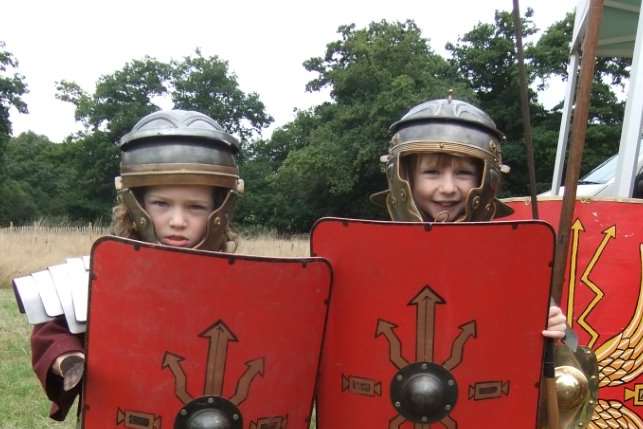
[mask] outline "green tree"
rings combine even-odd
[[[519,87],[514,44],[515,33],[511,12],[496,10],[493,23],[480,23],[454,43],[448,43],[447,48],[452,54],[451,63],[469,82],[475,92],[481,108],[487,111],[507,137],[507,142],[503,149],[504,161],[513,168],[505,181],[506,195],[524,195],[528,193],[528,182],[526,152],[523,142],[523,126],[520,107]],[[593,90],[588,133],[583,166],[584,171],[614,153],[618,144],[617,131],[623,108],[614,95],[611,85],[620,84],[627,76],[627,61],[614,58],[599,59]],[[534,42],[539,30],[533,24],[533,10],[528,9],[522,19],[523,33],[527,41],[525,45],[526,61],[530,88],[544,89],[551,78],[556,76],[566,78],[566,74],[573,23],[573,15],[568,15],[562,20],[552,25]],[[538,192],[549,188],[555,155],[562,103],[548,111],[538,101],[536,92],[529,89]]]
[[[306,231],[320,216],[335,215],[362,217],[383,216],[383,210],[373,207],[368,200],[369,194],[384,189],[386,184],[379,162],[380,155],[386,154],[390,137],[388,127],[413,105],[426,99],[446,96],[449,88],[454,88],[461,98],[470,99],[474,97],[466,82],[458,78],[454,69],[443,59],[433,52],[413,21],[391,23],[383,21],[371,23],[367,28],[357,29],[355,25],[340,26],[338,30],[339,39],[328,44],[324,55],[304,61],[305,69],[318,75],[306,85],[309,92],[329,88],[332,101],[320,105],[309,111],[299,113],[295,121],[275,132],[269,142],[262,143],[256,157],[276,170],[267,174],[264,181],[272,196],[262,208],[266,214],[272,214],[271,225],[286,231]],[[248,191],[246,206],[259,207],[259,197]]]
[[[256,93],[246,94],[239,89],[236,76],[229,71],[227,63],[216,56],[204,57],[197,49],[195,57],[189,56],[180,61],[162,62],[150,57],[129,62],[121,69],[111,74],[102,76],[98,81],[93,94],[86,93],[77,83],[64,80],[58,83],[57,98],[74,104],[76,119],[82,122],[88,132],[103,131],[114,142],[130,130],[140,118],[159,109],[155,102],[158,97],[168,97],[173,103],[175,108],[200,111],[213,117],[228,131],[237,134],[242,140],[260,131],[271,123],[273,119],[265,113],[265,108]]]
[[[9,112],[11,107],[15,108],[19,113],[28,113],[28,109],[27,105],[21,97],[28,92],[24,76],[17,72],[18,62],[11,52],[7,51],[4,42],[0,40],[0,176],[3,176],[2,171],[4,165],[3,158],[4,148],[12,133],[12,129]],[[2,180],[0,177],[0,187],[2,185]]]
[[[11,123],[9,117],[9,110],[12,106],[21,113],[28,113],[27,104],[23,101],[22,96],[28,92],[24,76],[14,70],[18,67],[18,62],[10,51],[5,50],[5,43],[0,40],[0,135],[9,136],[12,132]]]
[[[171,95],[175,107],[180,109],[197,110],[210,116],[221,124],[226,130],[239,136],[241,140],[245,141],[254,135],[260,134],[262,129],[270,125],[274,119],[265,112],[265,107],[256,93],[245,94],[239,87],[236,75],[230,71],[227,61],[221,60],[218,56],[204,57],[198,49],[193,57],[187,56],[181,61],[171,61],[171,79],[173,88]]]
[[[75,104],[75,117],[90,131],[105,131],[110,138],[115,141],[131,129],[134,124],[142,117],[159,109],[153,102],[154,98],[166,95],[168,91],[167,87],[171,69],[168,64],[162,63],[153,58],[146,57],[142,60],[134,60],[126,64],[123,68],[110,75],[105,75],[99,78],[93,94],[87,94],[77,83],[63,80],[57,84],[57,98]]]

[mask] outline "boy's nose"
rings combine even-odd
[[[178,209],[177,209],[172,212],[170,219],[170,226],[177,228],[185,227],[187,222],[186,223],[186,218],[185,214],[182,210]]]
[[[445,193],[452,193],[456,191],[456,189],[455,178],[450,174],[445,174],[441,177],[440,186],[439,190]]]

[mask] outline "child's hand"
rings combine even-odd
[[[547,329],[542,331],[542,335],[547,338],[559,339],[564,337],[567,326],[566,323],[566,318],[559,307],[555,305],[551,305],[549,308],[549,315],[548,320]]]
[[[68,391],[76,387],[81,380],[84,373],[85,354],[81,352],[74,352],[72,353],[66,353],[57,357],[52,367],[52,371],[63,378],[63,390]]]

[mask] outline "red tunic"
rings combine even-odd
[[[52,402],[50,413],[51,418],[58,421],[63,421],[80,390],[82,383],[66,393],[63,388],[63,379],[50,371],[56,358],[64,353],[75,352],[84,352],[84,335],[75,335],[70,333],[64,318],[58,318],[49,322],[34,326],[31,338],[32,358],[32,366],[48,397]]]

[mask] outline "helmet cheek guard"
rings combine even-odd
[[[397,122],[392,125],[391,129],[394,133],[390,143],[389,154],[383,157],[389,189],[370,197],[373,202],[384,202],[392,220],[401,221],[434,221],[419,210],[413,199],[412,189],[404,157],[409,155],[431,153],[474,158],[482,161],[482,170],[479,187],[470,190],[466,197],[464,214],[456,221],[486,221],[496,217],[505,216],[511,213],[511,209],[496,199],[503,169],[499,144],[506,139],[486,113],[468,103],[449,98],[425,102],[413,108]]]
[[[235,235],[229,227],[236,200],[243,191],[243,182],[240,178],[235,158],[239,150],[239,142],[232,136],[223,131],[218,123],[206,115],[192,111],[173,110],[156,112],[142,118],[133,128],[131,132],[122,137],[118,144],[121,150],[120,176],[115,180],[119,199],[126,207],[134,228],[140,239],[151,242],[159,242],[151,217],[140,203],[138,190],[151,186],[197,185],[210,187],[224,190],[224,194],[215,199],[215,208],[209,215],[204,238],[194,247],[199,249],[232,251],[236,248]]]

